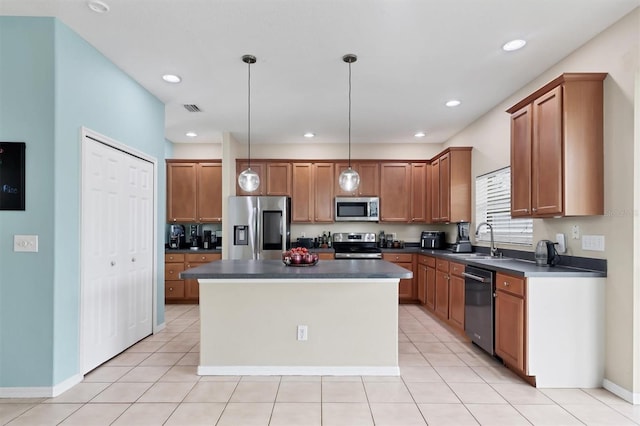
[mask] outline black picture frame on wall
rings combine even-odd
[[[22,142],[0,142],[0,210],[25,210],[25,153],[26,143]]]

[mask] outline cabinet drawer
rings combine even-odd
[[[450,272],[453,275],[462,276],[462,274],[465,270],[465,265],[460,263],[453,262],[449,262],[449,266]]]
[[[435,268],[436,264],[436,258],[428,256],[423,255],[419,255],[418,258],[418,263],[434,268]]]
[[[523,278],[515,277],[507,275],[500,273],[496,273],[496,290],[503,291],[513,294],[517,296],[524,297],[525,295],[525,282]]]
[[[184,263],[166,263],[165,266],[165,280],[180,280],[179,273],[185,270]]]
[[[324,252],[319,252],[321,253],[317,253],[319,258],[319,260],[334,260],[335,258],[334,253]]]
[[[222,259],[221,258],[221,254],[219,253],[199,253],[195,254],[189,253],[186,257],[186,261],[189,262],[209,262]]]
[[[383,260],[389,261],[392,262],[412,262],[413,258],[411,253],[383,253]]]
[[[172,253],[170,254],[165,254],[165,263],[178,262],[184,262],[185,256],[183,253]]]
[[[449,272],[449,262],[445,260],[440,259],[436,259],[436,266],[437,270],[445,272]]]
[[[165,299],[173,299],[184,298],[184,281],[165,281]]]

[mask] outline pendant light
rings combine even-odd
[[[349,67],[348,103],[349,107],[348,120],[348,143],[349,149],[348,164],[348,168],[340,173],[338,182],[341,189],[346,192],[350,192],[354,191],[359,187],[360,177],[357,171],[353,170],[351,166],[351,64],[357,60],[357,56],[353,54],[347,54],[342,57],[344,62],[348,63]]]
[[[256,62],[256,57],[252,55],[244,55],[241,60],[248,65],[248,137],[248,165],[247,169],[241,172],[238,177],[238,184],[241,189],[246,192],[254,192],[259,187],[260,179],[257,173],[251,169],[251,73],[250,69],[252,64]]]

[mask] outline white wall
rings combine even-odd
[[[555,239],[555,233],[564,233],[567,237],[568,255],[603,258],[608,260],[608,272],[606,298],[606,379],[630,392],[640,393],[640,360],[633,358],[633,342],[639,338],[639,332],[633,329],[634,289],[633,272],[634,268],[633,217],[638,214],[634,210],[634,133],[634,78],[639,67],[640,9],[636,10],[590,41],[497,106],[476,122],[448,141],[448,145],[461,146],[474,145],[472,171],[474,176],[509,165],[510,124],[509,117],[505,110],[535,90],[564,72],[605,72],[609,74],[605,81],[604,116],[605,216],[534,220],[534,242],[540,239]],[[579,225],[582,235],[605,235],[606,252],[582,251],[579,240],[570,239],[572,225]]]

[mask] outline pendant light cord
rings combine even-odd
[[[349,107],[348,116],[348,153],[349,159],[348,164],[349,170],[351,167],[351,62],[352,61],[348,62],[349,70],[349,74],[348,97],[348,103]]]
[[[251,100],[250,102],[251,96],[251,62],[249,61],[247,62],[248,68],[248,169],[252,168],[251,167]]]

